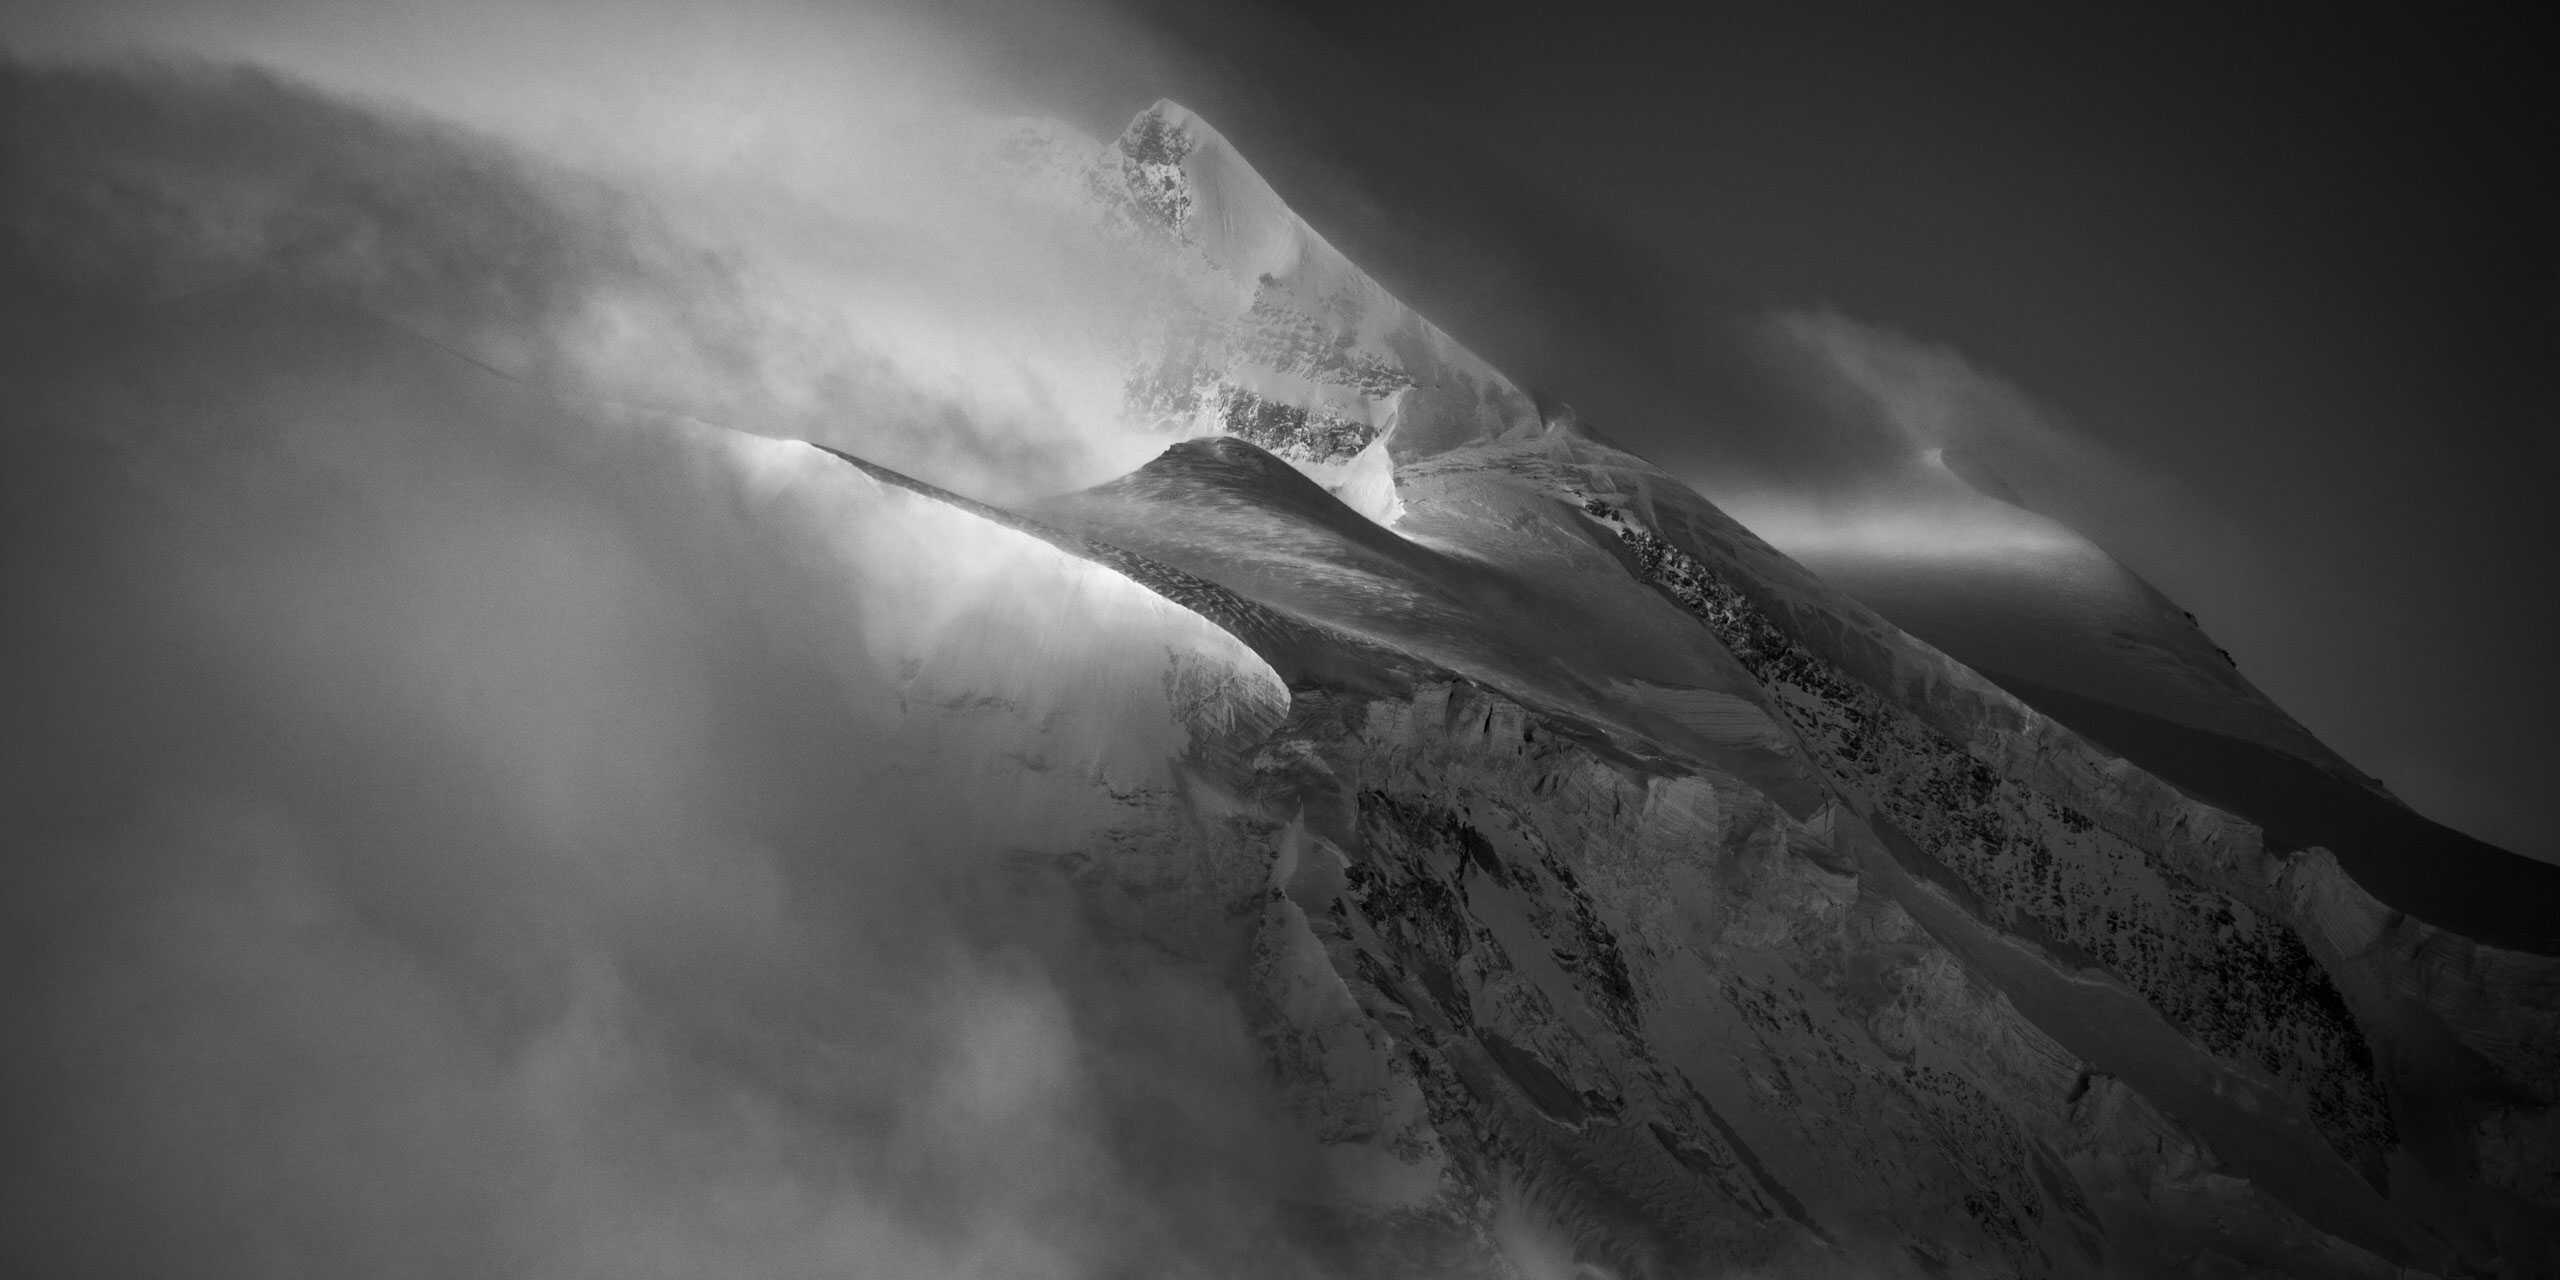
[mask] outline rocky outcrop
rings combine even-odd
[[[1464,682],[1432,682],[1394,699],[1296,689],[1289,718],[1229,775],[1245,809],[1231,813],[1170,893],[1161,860],[1103,852],[1080,864],[1090,893],[1123,901],[1131,925],[1171,937],[1178,910],[1252,921],[1239,983],[1288,1100],[1339,1170],[1326,1221],[1366,1237],[1378,1255],[1499,1265],[1492,1218],[1506,1198],[1524,1199],[1587,1260],[1622,1276],[1680,1275],[1727,1266],[1827,1275],[1855,1265],[1888,1274],[2050,1275],[2265,1264],[2280,1258],[2310,1274],[2391,1275],[2372,1252],[2323,1232],[2219,1160],[2208,1143],[2042,1031],[1897,901],[1843,810],[1800,824],[1739,781],[1707,772],[1664,773],[1613,756],[1586,736]]]
[[[1643,573],[1699,617],[1769,688],[1777,705],[1834,778],[1874,801],[1877,816],[1924,857],[1927,870],[1958,883],[1987,922],[2041,945],[2063,963],[2096,965],[2126,982],[2187,1035],[2216,1054],[2285,1081],[2302,1092],[2323,1135],[2370,1179],[2382,1179],[2384,1154],[2394,1142],[2390,1114],[2372,1074],[2372,1055],[2336,987],[2285,925],[2150,860],[2063,799],[2013,780],[1791,639],[1726,579],[1599,499],[1588,499],[1584,508],[1627,540]]]
[[[1217,412],[1224,431],[1304,468],[1347,463],[1358,456],[1379,434],[1373,426],[1322,409],[1312,410],[1266,398],[1240,387],[1222,387]]]

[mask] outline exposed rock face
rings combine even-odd
[[[1988,921],[2039,943],[2062,958],[2102,967],[2126,981],[2193,1041],[2309,1090],[2314,1121],[2337,1149],[2375,1178],[2392,1137],[2390,1116],[2370,1073],[2373,1058],[2337,991],[2297,938],[2274,921],[2169,869],[2159,868],[2070,804],[2012,781],[1783,634],[1742,592],[1689,555],[1594,498],[1584,506],[1627,539],[1645,576],[1691,609],[1772,690],[1777,704],[1834,778],[1871,796],[1890,829],[1916,844],[1931,871],[1959,882]]]
[[[1305,468],[1350,462],[1378,435],[1376,428],[1322,409],[1312,410],[1273,401],[1240,387],[1222,388],[1217,414],[1224,430]]]

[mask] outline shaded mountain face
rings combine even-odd
[[[2489,1171],[2535,1143],[2509,1089],[2548,1105],[2556,876],[2536,862],[2452,843],[2357,774],[2248,683],[2183,611],[2085,539],[2021,507],[1988,460],[1933,454],[1914,482],[1980,508],[1989,538],[1963,555],[1812,553],[1800,569],[1656,469],[1597,440],[1562,413],[1468,427],[1440,411],[1429,374],[1357,387],[1356,407],[1396,465],[1392,528],[1318,492],[1307,446],[1258,417],[1198,422],[1226,437],[1179,444],[1131,477],[1034,505],[1039,518],[1220,583],[1283,612],[1429,662],[1454,682],[1405,729],[1421,755],[1591,756],[1637,792],[1602,807],[1660,817],[1663,793],[1692,784],[1773,847],[1775,863],[1752,867],[1751,838],[1683,831],[1703,865],[1522,796],[1573,792],[1553,774],[1503,781],[1440,762],[1326,805],[1338,817],[1322,891],[1295,901],[1363,1007],[1410,1020],[1431,1080],[1493,1115],[1442,1141],[1486,1167],[1572,1168],[1553,1185],[1594,1256],[1638,1273],[1747,1258],[1752,1231],[1839,1246],[1886,1241],[1914,1266],[2050,1274],[2228,1262],[2304,1272],[2544,1265],[2532,1186]],[[1140,185],[1178,245],[1222,267],[1305,232],[1234,174],[1232,152],[1194,120],[1163,106],[1140,117],[1119,147],[1164,158]],[[1915,965],[1963,973],[2009,1020],[1965,1038],[1900,1005]],[[2412,1001],[2391,968],[2434,971],[2439,947],[2492,960],[2502,977]],[[2087,1110],[2099,1081],[2178,1140],[2139,1158]],[[1791,877],[1792,914],[1763,938],[1732,926],[1754,871]],[[1363,779],[1380,777],[1360,735],[1327,729],[1293,747]],[[1999,1073],[1996,1044],[2022,1048],[2071,1081],[2053,1096]],[[2213,1167],[2228,1198],[2180,1191],[2156,1159],[2174,1147]],[[1727,1170],[1715,1209],[1673,1170]],[[1980,1107],[1983,1127],[1953,1138],[1947,1108]],[[1221,370],[1239,382],[1264,368],[1248,345]],[[1945,1160],[1964,1172],[1896,1183]],[[1338,322],[1331,340],[1358,350],[1357,326]],[[2502,1005],[2500,1031],[2465,1024]],[[1214,234],[1184,233],[1204,207]]]
[[[2552,928],[2539,900],[2549,877],[2542,867],[2415,813],[2317,739],[2250,682],[2186,611],[2088,538],[2033,510],[2003,478],[1991,450],[1931,449],[1916,460],[1901,508],[1930,513],[1923,519],[1842,520],[1835,529],[1796,520],[1765,532],[1829,583],[2092,741],[2191,795],[2257,822],[2271,846],[2291,851],[2323,846],[2339,857],[2359,883],[2395,906],[2483,941],[2540,947]]]
[[[2548,1274],[2559,1266],[2560,882],[2485,846],[2449,874],[2414,817],[2334,764],[2105,553],[2051,529],[2020,572],[1868,580],[1875,608],[1473,356],[1327,246],[1206,123],[1161,103],[1108,143],[1035,121],[994,129],[985,164],[1177,286],[1114,351],[1124,422],[1168,446],[1128,475],[1032,501],[987,504],[870,458],[598,398],[594,381],[462,354],[479,322],[274,272],[110,299],[26,260],[5,356],[38,448],[12,472],[10,575],[49,610],[28,700],[63,741],[11,784],[38,851],[15,918],[40,960],[14,977],[45,1053],[19,1062],[30,1271],[392,1271],[403,1265],[479,1273],[1402,1276]],[[618,290],[684,295],[646,263],[614,262]],[[1933,615],[1890,590],[1943,580],[1965,605]],[[499,179],[495,204],[540,225],[541,192]]]

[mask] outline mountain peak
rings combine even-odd
[[[1133,117],[1112,147],[1129,198],[1147,219],[1179,239],[1196,245],[1215,262],[1248,281],[1266,274],[1283,274],[1313,246],[1332,252],[1223,135],[1195,112],[1171,99],[1160,99]]]
[[[1529,395],[1396,297],[1304,221],[1219,129],[1179,101],[1160,98],[1136,113],[1113,141],[1078,146],[1074,131],[1040,122],[1016,122],[998,137],[997,159],[1022,186],[1075,206],[1163,258],[1184,294],[1177,321],[1137,342],[1139,354],[1125,376],[1127,418],[1137,427],[1174,436],[1232,434],[1272,450],[1373,518],[1393,520],[1387,462],[1494,439],[1533,437],[1547,422]],[[1360,461],[1374,442],[1379,456]]]
[[[1169,134],[1192,138],[1206,138],[1224,142],[1223,137],[1198,113],[1171,97],[1160,97],[1133,116],[1122,138],[1122,146],[1129,146],[1133,138],[1153,134],[1160,136]]]

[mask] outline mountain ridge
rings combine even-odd
[[[2273,848],[2246,817],[2259,800],[2216,793],[2232,810],[2213,810],[2081,736],[2087,708],[2053,698],[2054,717],[1843,598],[1658,471],[1598,442],[1495,424],[1455,430],[1446,418],[1405,439],[1401,420],[1383,433],[1403,511],[1390,531],[1363,521],[1342,536],[1377,551],[1379,534],[1552,576],[1556,553],[1618,541],[1635,550],[1637,579],[1697,616],[1755,678],[1715,695],[1756,702],[1784,745],[1770,763],[1743,767],[1736,737],[1694,756],[1700,742],[1635,709],[1645,698],[1567,646],[1529,666],[1460,662],[1452,667],[1497,696],[1528,696],[1533,709],[1598,699],[1611,733],[1693,743],[1676,754],[1799,797],[1781,806],[1799,822],[1832,810],[1817,796],[1847,787],[1849,808],[1919,875],[1961,898],[1963,915],[2013,933],[2067,968],[2104,972],[2218,1060],[2261,1058],[2275,1073],[2248,1088],[2288,1096],[2356,1172],[2327,1191],[2293,1190],[2327,1227],[2414,1261],[2432,1254],[2437,1231],[2490,1231],[2522,1247],[2517,1227],[2438,1220],[2433,1191],[2391,1208],[2357,1198],[2413,1178],[2415,1185],[2464,1174],[2396,1172],[2403,1140],[2393,1117],[2422,1097],[2463,1090],[2464,1068],[2411,1063],[2491,1048],[2465,1021],[2466,996],[2408,1024],[2335,921],[2310,904],[2379,887],[2406,902],[2417,893],[2434,925],[2407,921],[2432,948],[2474,929],[2491,948],[2520,946],[2536,958],[2560,949],[2560,933],[2518,895],[2468,899],[2452,879],[2380,875],[2373,848],[2349,846],[2350,867]],[[1185,502],[1204,496],[1163,482],[1142,493],[1117,482],[1045,505],[1055,518],[1105,519],[1109,534],[1288,608],[1331,607],[1314,579],[1257,580],[1258,542],[1202,559],[1219,536],[1186,522]],[[2148,903],[2143,926],[2085,915],[2082,894]],[[2156,1074],[2145,1084],[2201,1119],[2218,1106]],[[2275,1186],[2307,1167],[2299,1157],[2272,1157],[2252,1166]],[[2249,1122],[2228,1113],[2204,1124],[2238,1150]],[[1376,628],[1375,620],[1355,628],[1395,647],[1448,643]],[[2531,866],[2502,851],[2489,857],[2535,884]],[[1893,745],[1883,764],[1871,752],[1878,731]],[[1595,544],[1582,518],[1595,516],[1609,535]],[[1131,510],[1100,516],[1103,493]],[[1492,625],[1487,635],[1523,636],[1516,623]],[[2279,822],[2272,835],[2298,840],[2299,825]],[[2496,1072],[2515,1081],[2531,1053]],[[2364,1035],[2383,1034],[2395,1048],[2368,1048]]]

